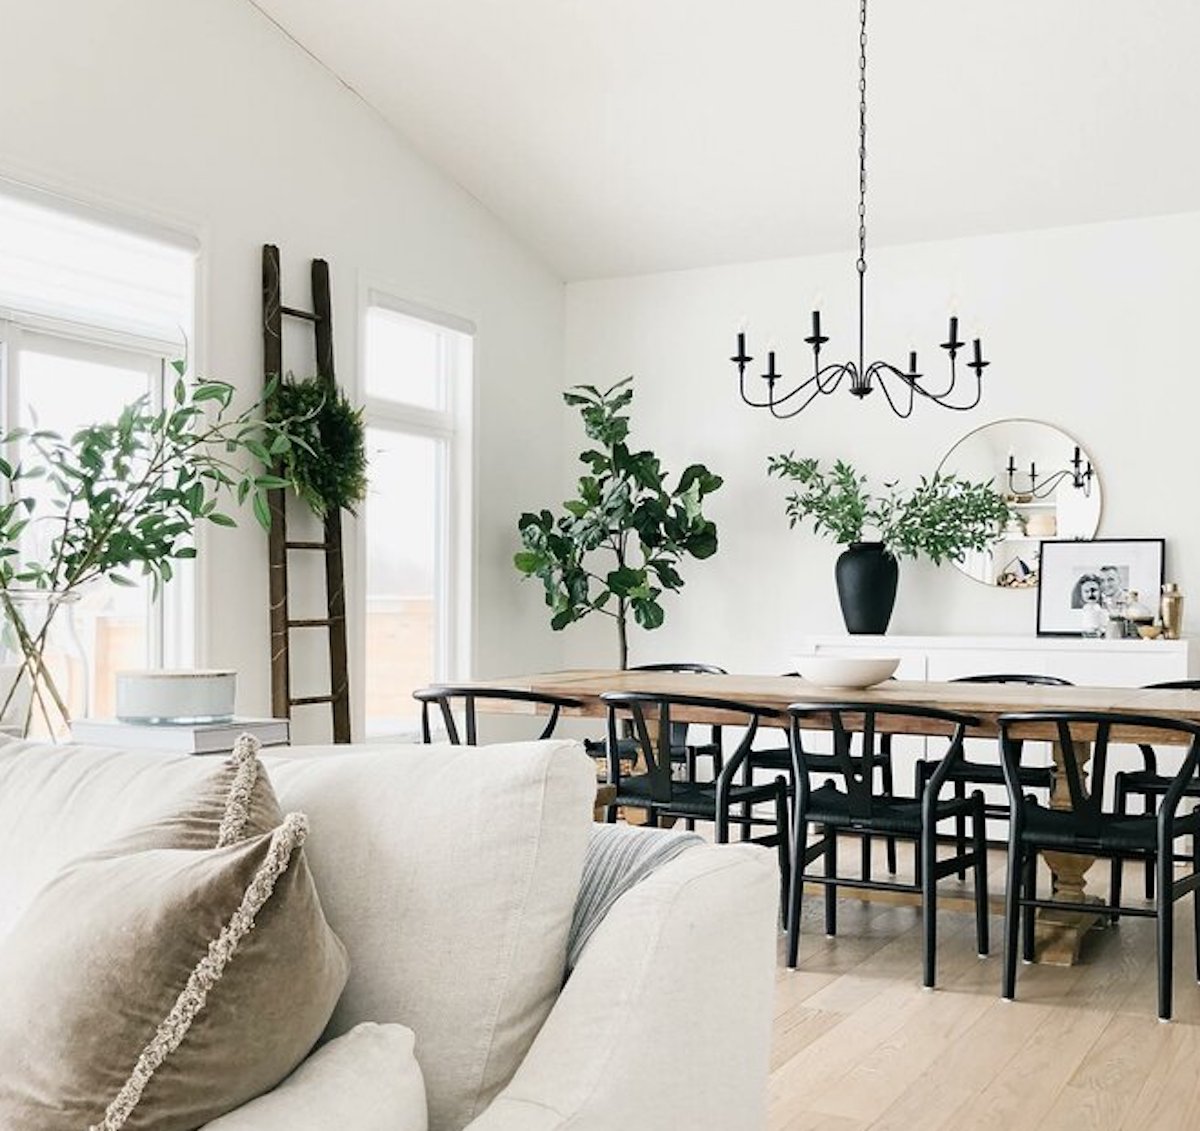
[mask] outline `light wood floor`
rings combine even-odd
[[[961,912],[940,912],[938,989],[927,991],[920,986],[920,934],[916,909],[842,899],[836,939],[825,938],[819,898],[806,899],[798,971],[778,971],[770,1093],[770,1131],[1027,1131],[1135,1131],[1200,1129],[1200,989],[1195,980],[1190,897],[1177,904],[1175,1020],[1167,1025],[1156,1020],[1154,921],[1125,918],[1118,928],[1092,932],[1081,965],[1070,968],[1020,966],[1015,1003],[999,1000],[1001,918],[991,918],[992,956],[977,958],[972,916]],[[1141,872],[1130,868],[1125,877],[1126,897],[1141,892]],[[1099,895],[1106,865],[1097,865],[1089,878]],[[993,871],[992,894],[1003,892],[1002,873]],[[943,881],[942,891],[955,892],[955,881]]]

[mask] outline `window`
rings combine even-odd
[[[370,486],[363,514],[364,553],[363,666],[366,733],[371,737],[411,736],[415,731],[418,713],[411,692],[431,682],[457,677],[467,671],[470,616],[470,412],[473,339],[469,325],[439,316],[428,315],[373,293],[366,312],[363,375]]]
[[[174,236],[161,238],[104,223],[69,204],[18,189],[0,195],[0,428],[34,425],[68,435],[81,425],[115,417],[123,406],[143,395],[161,403],[167,363],[184,354],[193,316],[196,250]],[[101,583],[83,595],[74,612],[75,628],[90,665],[86,680],[88,714],[112,714],[115,671],[120,669],[193,663],[193,586],[191,569],[183,568],[157,601],[145,582],[129,589]],[[40,535],[30,527],[30,540]]]

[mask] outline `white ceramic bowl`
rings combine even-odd
[[[899,658],[864,658],[829,656],[812,656],[795,659],[795,668],[804,679],[820,687],[841,690],[862,690],[884,682],[893,675],[899,664]]]
[[[228,721],[233,717],[236,691],[236,673],[232,671],[187,670],[183,671],[154,670],[150,671],[120,671],[116,673],[116,715],[121,721],[138,723],[191,724]]]

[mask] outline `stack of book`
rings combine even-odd
[[[248,733],[256,737],[264,747],[289,744],[289,720],[273,718],[235,718],[226,721],[194,724],[154,724],[134,723],[108,718],[87,718],[76,720],[71,725],[72,741],[82,744],[131,749],[156,750],[166,753],[211,754],[230,752],[240,734]]]

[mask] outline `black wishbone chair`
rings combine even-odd
[[[607,707],[608,753],[608,782],[617,790],[607,810],[607,821],[615,823],[618,806],[644,810],[653,826],[664,816],[713,822],[717,843],[728,842],[731,823],[752,830],[754,826],[773,825],[773,833],[760,837],[749,837],[751,842],[778,849],[783,897],[789,890],[790,849],[786,778],[782,776],[761,785],[742,785],[737,780],[746,760],[762,719],[782,719],[780,712],[740,702],[704,696],[634,692],[610,692],[600,696]],[[678,718],[672,716],[675,708],[699,709],[736,717],[746,732],[714,782],[679,781],[674,778],[671,749]],[[645,763],[645,773],[622,774],[618,724],[625,719],[632,723],[633,738]],[[774,803],[774,819],[755,816],[749,807],[766,802]]]
[[[786,772],[788,777],[792,777],[792,752],[791,743],[786,746],[751,751],[745,775],[746,782],[750,782],[755,770],[777,770]],[[892,735],[879,735],[875,753],[871,755],[871,763],[880,773],[880,781],[884,794],[893,794],[895,790],[895,778],[892,759]],[[896,837],[886,837],[888,875],[896,875]],[[867,880],[871,878],[871,837],[863,837],[863,874]],[[782,677],[788,680],[800,677],[799,671],[785,671]],[[796,783],[792,782],[792,796],[796,795]]]
[[[483,687],[471,685],[439,684],[415,691],[412,696],[421,703],[422,741],[427,744],[432,743],[432,730],[430,720],[430,706],[435,705],[439,708],[449,744],[464,745],[454,713],[455,702],[460,700],[465,732],[465,745],[476,746],[478,739],[476,705],[478,701],[502,701],[522,703],[549,708],[549,717],[537,739],[547,739],[552,737],[562,709],[578,708],[584,706],[580,701],[566,697],[517,689]]]
[[[1121,815],[1127,814],[1129,795],[1141,795],[1145,813],[1152,813],[1157,800],[1166,794],[1173,776],[1160,772],[1156,750],[1149,744],[1143,743],[1138,745],[1143,759],[1142,771],[1121,771],[1115,777],[1114,811]],[[1176,690],[1200,690],[1200,680],[1178,680],[1149,684],[1145,689]],[[1154,898],[1155,886],[1155,867],[1152,858],[1147,858],[1144,871],[1145,897],[1149,900]],[[1184,796],[1191,798],[1200,798],[1200,775],[1185,785]],[[1121,863],[1113,861],[1113,883],[1119,890]],[[1184,863],[1192,858],[1186,854],[1177,854],[1176,859]]]
[[[951,770],[950,777],[956,797],[965,797],[967,785],[1005,785],[1001,763],[980,762],[965,758]],[[1060,687],[1074,686],[1068,681],[1058,677],[1040,674],[997,673],[959,677],[949,682],[976,684],[1017,684],[1033,686]],[[1053,766],[1023,765],[1021,769],[1022,782],[1026,789],[1044,789],[1049,793],[1053,786]],[[920,796],[936,764],[921,760],[916,763],[917,795]],[[985,802],[985,813],[990,819],[1007,819],[1009,808],[1007,804],[989,804]],[[965,818],[956,819],[955,833],[959,854],[966,852]],[[965,878],[965,872],[960,872],[960,878]]]
[[[988,904],[983,798],[978,790],[966,798],[939,799],[953,767],[962,759],[965,730],[979,723],[974,717],[933,708],[860,702],[832,702],[821,704],[795,704],[788,708],[796,782],[793,835],[792,890],[788,905],[788,968],[796,968],[804,882],[824,885],[826,935],[836,935],[836,888],[907,891],[921,894],[923,929],[923,985],[933,987],[936,967],[936,883],[965,864],[974,868],[977,946],[980,956],[988,953]],[[869,756],[864,763],[863,751],[874,751],[876,735],[889,729],[890,720],[903,720],[907,729],[943,734],[949,731],[946,754],[936,766],[921,799],[902,798],[876,790]],[[892,835],[916,845],[914,883],[875,881],[864,875],[852,877],[837,872],[837,836]],[[937,822],[962,813],[972,820],[973,847],[964,857],[937,858]],[[832,733],[833,754],[808,752],[803,745],[803,729],[827,729]],[[808,872],[810,865],[823,858],[823,873]],[[809,829],[819,827],[820,838],[809,845]],[[833,778],[818,786],[813,778]]]
[[[683,722],[675,722],[672,727],[671,760],[686,764],[688,780],[696,780],[697,760],[708,757],[712,763],[712,775],[714,780],[719,776],[723,762],[722,734],[720,725],[712,726],[708,743],[688,743],[689,725]],[[627,670],[637,672],[726,675],[726,670],[715,665],[689,662],[664,662],[632,666]],[[585,739],[585,750],[593,757],[607,759],[607,740]],[[625,760],[636,759],[638,752],[637,740],[631,737],[618,739],[618,746]]]
[[[751,751],[744,780],[750,783],[754,771],[760,769],[784,772],[791,778],[793,773],[793,764],[790,743],[779,747],[765,748]],[[892,734],[885,733],[878,735],[878,745],[872,756],[872,764],[879,772],[883,794],[894,795],[894,774],[892,750]],[[897,871],[897,838],[889,835],[885,840],[887,872],[894,876]],[[870,878],[872,870],[872,838],[864,835],[861,848],[863,877]],[[783,678],[800,678],[800,672],[792,671],[783,673]],[[792,781],[791,785],[794,796],[796,782]],[[918,762],[918,769],[923,764]]]
[[[1200,904],[1194,894],[1200,883],[1200,812],[1178,814],[1179,805],[1190,781],[1195,777],[1200,749],[1200,723],[1120,712],[1051,711],[1000,715],[1001,751],[1010,800],[1010,823],[1005,906],[1005,934],[1002,997],[1014,999],[1019,934],[1023,959],[1032,961],[1034,948],[1034,908],[1078,911],[1078,904],[1061,900],[1036,898],[1037,856],[1042,852],[1073,853],[1116,860],[1153,858],[1157,872],[1158,894],[1154,908],[1120,906],[1119,882],[1109,904],[1112,914],[1154,917],[1157,923],[1158,1017],[1169,1021],[1172,1012],[1173,912],[1176,900],[1192,892],[1197,947],[1196,974],[1200,981]],[[1172,778],[1156,814],[1120,815],[1105,806],[1107,760],[1112,732],[1119,727],[1187,737],[1188,746],[1181,767]],[[1023,744],[1013,731],[1033,725],[1051,729],[1060,748],[1070,808],[1049,808],[1024,793],[1019,771]],[[1186,835],[1192,837],[1192,872],[1181,879],[1174,879],[1175,842]],[[1080,744],[1093,744],[1089,777],[1095,788],[1089,791],[1084,782],[1086,758],[1080,754]]]

